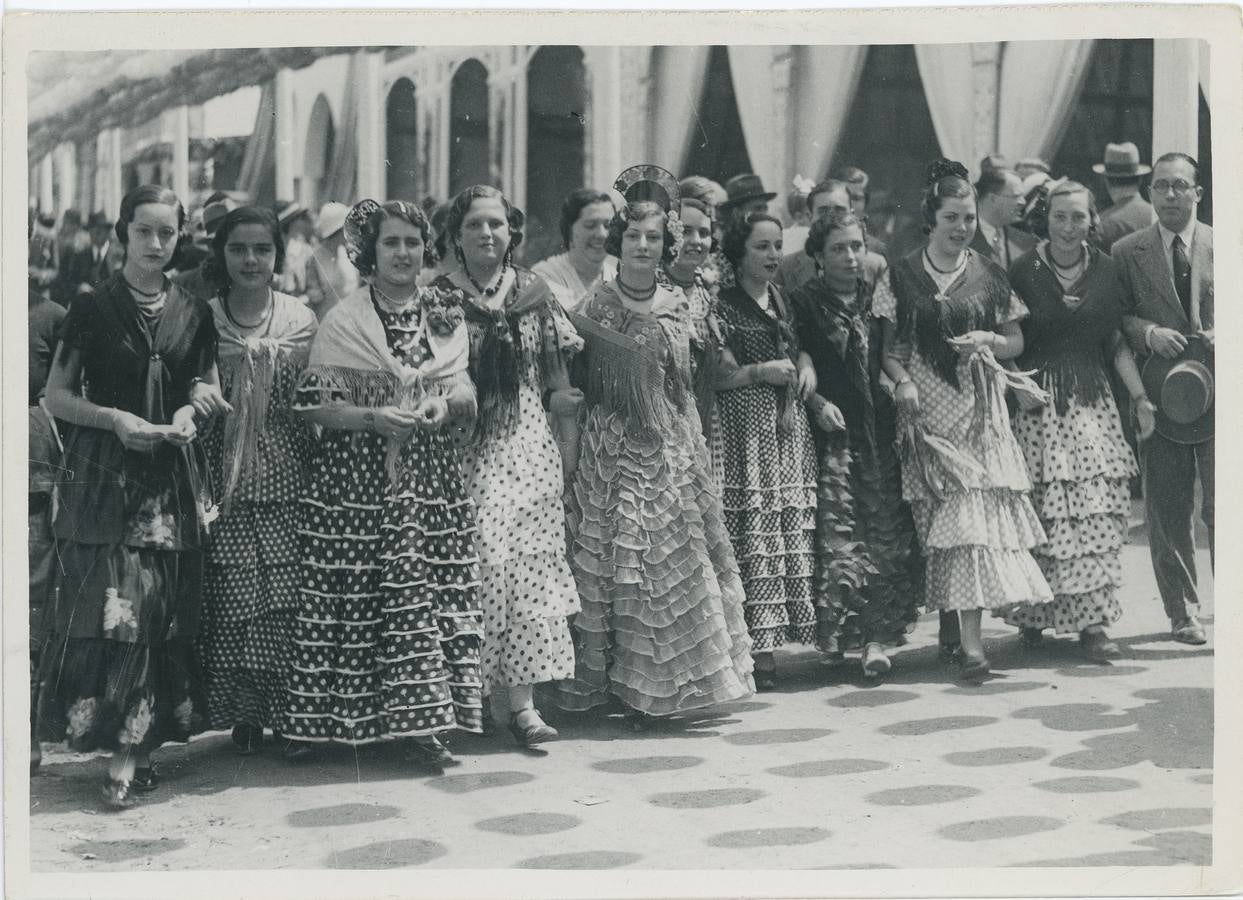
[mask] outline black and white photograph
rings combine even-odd
[[[37,14],[5,18],[4,286],[16,293],[18,199],[26,209],[28,375],[21,413],[17,307],[5,304],[5,871],[10,896],[451,897],[1169,895],[1239,891],[1235,612],[1215,608],[1215,275],[1240,284],[1240,21],[1237,8],[1084,8],[681,13],[256,13]],[[24,557],[19,485],[27,483]]]

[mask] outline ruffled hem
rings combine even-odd
[[[929,609],[956,610],[993,609],[1050,602],[1053,595],[1035,560],[1026,550],[1002,550],[985,547],[965,546],[931,551],[927,564],[927,596]]]
[[[285,672],[235,668],[211,672],[207,682],[207,707],[211,730],[226,730],[240,723],[260,727],[279,725],[287,703]]]
[[[1084,519],[1063,519],[1050,522],[1046,525],[1047,541],[1033,550],[1036,554],[1061,560],[1078,559],[1085,555],[1116,554],[1122,549],[1128,520],[1125,516],[1097,515]]]
[[[1128,479],[1139,473],[1136,461],[1124,438],[1118,413],[1110,397],[1103,397],[1089,405],[1081,405],[1072,398],[1067,412],[1059,416],[1053,404],[1034,410],[1021,412],[1015,421],[1015,432],[1024,454],[1033,481],[1083,483],[1097,478]]]
[[[1090,555],[1064,560],[1055,559],[1035,553],[1035,557],[1054,595],[1071,595],[1087,593],[1106,587],[1120,588],[1122,584],[1122,569],[1118,553]]]
[[[578,645],[576,677],[560,684],[558,704],[574,710],[602,704],[611,693],[631,707],[655,715],[665,715],[746,696],[754,689],[750,681],[750,646],[742,614],[743,591],[724,530],[716,495],[700,455],[676,443],[686,433],[677,429],[668,442],[628,433],[616,417],[591,418],[582,438],[584,448],[574,487],[578,516],[573,563],[583,608],[573,623]]]
[[[1117,587],[1108,585],[1089,592],[1056,594],[1052,602],[1017,608],[1006,611],[1004,617],[1006,622],[1016,627],[1053,628],[1057,634],[1076,634],[1093,625],[1111,626],[1120,620],[1123,611],[1117,595]]]
[[[992,439],[986,442],[978,439],[955,440],[945,435],[938,435],[944,440],[950,441],[960,453],[975,463],[979,470],[974,472],[961,467],[957,474],[961,484],[953,493],[1005,490],[1018,493],[1031,490],[1032,480],[1023,454],[1007,423],[1003,430],[992,432]],[[912,471],[909,461],[903,469],[903,498],[912,503],[936,501],[921,472]],[[930,434],[937,434],[929,429]]]
[[[914,504],[912,510],[923,546],[928,553],[967,546],[1009,551],[1027,551],[1046,542],[1046,535],[1039,518],[1025,494],[1013,491],[991,490],[952,493],[939,503],[926,502]]]
[[[1103,515],[1128,517],[1131,509],[1131,500],[1128,480],[1124,478],[1098,477],[1079,483],[1070,482],[1034,483],[1031,500],[1043,523],[1065,519],[1085,519],[1089,517]]]

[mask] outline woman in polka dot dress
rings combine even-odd
[[[815,397],[815,374],[810,358],[800,352],[791,317],[772,281],[782,257],[782,229],[779,220],[760,212],[733,218],[724,235],[723,252],[733,266],[737,284],[720,292],[719,316],[736,370],[717,385],[724,449],[724,511],[746,592],[746,617],[753,644],[756,687],[764,691],[775,687],[774,650],[788,641],[815,644],[817,636],[812,587],[817,500],[817,459],[805,403]]]
[[[582,343],[550,288],[539,276],[512,264],[512,253],[522,240],[522,215],[494,187],[476,186],[461,192],[451,204],[446,228],[462,267],[433,283],[436,288],[463,293],[471,347],[471,372],[479,393],[479,423],[462,456],[467,488],[476,506],[479,527],[480,593],[484,616],[483,672],[487,688],[507,691],[510,714],[509,729],[519,743],[529,746],[556,739],[557,731],[544,722],[534,703],[534,685],[572,675],[575,657],[567,617],[579,610],[578,594],[566,558],[563,462],[552,429],[573,445],[573,433],[558,422],[568,418],[570,429],[582,394],[570,389],[567,365]],[[547,392],[553,420],[552,428],[542,401]]]
[[[589,403],[574,480],[574,568],[584,608],[575,621],[578,650],[578,678],[561,685],[561,705],[582,710],[619,698],[626,705],[631,728],[642,730],[648,716],[663,716],[737,699],[752,694],[750,643],[742,610],[744,594],[723,519],[718,490],[709,473],[707,450],[691,390],[691,308],[682,294],[657,285],[655,268],[662,258],[672,257],[674,245],[662,207],[651,201],[626,205],[610,225],[609,250],[620,258],[619,278],[601,287],[573,319],[588,342],[585,360],[575,373]]]
[[[476,397],[468,376],[468,340],[458,297],[416,286],[432,231],[422,211],[413,203],[364,200],[347,216],[346,241],[351,261],[371,282],[336,305],[323,320],[295,400],[295,409],[325,430],[303,502],[301,600],[295,617],[286,727],[292,757],[306,756],[313,742],[362,744],[388,738],[405,739],[408,761],[439,767],[454,761],[437,736],[454,729],[482,731],[480,648],[482,632],[473,510],[445,421],[474,416]]]
[[[1014,609],[1006,620],[1020,627],[1026,644],[1037,644],[1045,627],[1060,633],[1078,633],[1086,656],[1099,663],[1120,657],[1121,651],[1105,632],[1123,614],[1117,594],[1121,581],[1120,549],[1124,543],[1130,507],[1129,479],[1137,473],[1137,465],[1123,435],[1108,376],[1107,362],[1111,360],[1131,396],[1143,397],[1144,388],[1130,348],[1119,332],[1123,307],[1111,259],[1091,246],[1087,238],[1098,218],[1090,190],[1071,180],[1053,188],[1047,199],[1048,238],[1016,262],[1011,271],[1011,282],[1031,313],[1023,324],[1025,349],[1017,364],[1023,369],[1035,369],[1052,402],[1020,411],[1014,426],[1034,484],[1033,499],[1049,539],[1034,552],[1055,596],[1052,602]],[[1141,440],[1151,434],[1153,423],[1148,404],[1137,404]]]
[[[883,367],[894,383],[902,445],[903,495],[910,503],[926,560],[926,594],[928,607],[959,612],[965,678],[980,678],[990,671],[981,640],[981,611],[1048,602],[1053,596],[1030,551],[1046,539],[1028,496],[1030,484],[1023,456],[1011,430],[1004,397],[1008,378],[997,359],[1012,359],[1024,349],[1019,321],[1028,312],[999,267],[968,249],[976,227],[976,198],[964,166],[942,159],[931,166],[922,204],[929,243],[891,266],[889,283],[879,285],[873,299],[873,315],[883,320]],[[897,347],[911,345],[910,360],[904,360]]]
[[[209,301],[219,337],[218,363],[222,387],[233,411],[212,421],[204,440],[222,511],[208,553],[200,649],[205,672],[211,728],[232,728],[234,745],[244,754],[260,749],[264,726],[278,727],[285,707],[287,671],[292,654],[289,642],[301,571],[298,545],[299,501],[305,489],[305,466],[311,450],[311,429],[289,409],[317,324],[314,314],[296,298],[271,290],[272,279],[284,261],[283,237],[274,215],[270,211],[247,206],[228,213],[215,233],[209,270],[220,291]]]

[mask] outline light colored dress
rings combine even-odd
[[[617,273],[617,260],[611,256],[606,257],[601,274],[589,284],[584,283],[569,258],[569,253],[565,252],[544,260],[534,266],[531,270],[545,280],[564,309],[573,310],[594,294],[597,288],[602,284],[613,280]]]

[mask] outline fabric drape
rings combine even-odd
[[[775,117],[773,63],[775,53],[782,48],[766,44],[765,46],[730,46],[728,50],[731,78],[747,151],[753,173],[760,175],[765,185],[775,185],[768,190],[782,191],[784,187],[784,167],[780,152],[784,145],[780,138]]]
[[[932,120],[942,155],[961,162],[971,168],[974,160],[974,116],[972,58],[972,44],[918,44],[914,46],[919,71]]]
[[[711,48],[705,46],[656,47],[649,97],[652,114],[650,120],[652,128],[650,140],[651,161],[679,174],[683,172],[692,133],[699,127],[697,111],[702,95]]]
[[[827,176],[846,118],[857,93],[867,54],[868,46],[853,45],[849,46],[804,46],[795,49],[793,126],[794,142],[794,173],[818,181]]]
[[[238,189],[244,191],[253,201],[257,198],[261,181],[266,170],[275,165],[275,82],[270,79],[263,83],[254,126],[245,151],[238,180]]]
[[[999,86],[998,152],[1011,159],[1035,156],[1049,161],[1055,155],[1072,117],[1089,66],[1094,40],[1008,42],[1005,47]]]
[[[359,125],[359,111],[362,100],[361,94],[366,88],[366,81],[362,77],[360,69],[360,54],[353,54],[350,58],[346,79],[347,89],[344,94],[339,127],[335,133],[335,141],[330,168],[325,174],[321,197],[323,201],[336,201],[348,204],[354,201],[357,188],[359,153],[358,133]]]

